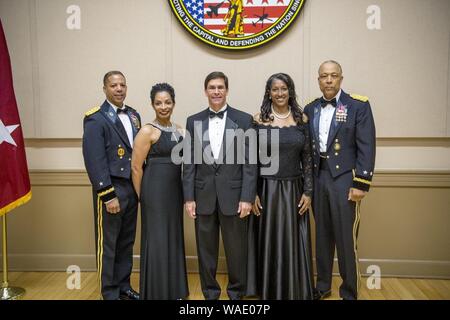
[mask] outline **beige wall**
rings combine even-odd
[[[417,0],[378,1],[366,0],[322,0],[306,1],[305,8],[294,25],[275,42],[254,50],[243,52],[230,52],[208,47],[187,33],[172,14],[168,2],[162,0],[98,1],[80,0],[75,3],[81,7],[81,30],[67,30],[66,25],[66,9],[74,1],[60,0],[0,0],[0,17],[3,22],[13,63],[15,85],[26,136],[30,138],[79,138],[82,133],[82,118],[85,110],[102,102],[101,79],[106,70],[121,69],[127,75],[129,87],[128,103],[138,109],[147,121],[152,117],[148,96],[151,85],[158,81],[169,81],[176,87],[178,102],[175,119],[183,124],[186,117],[206,104],[201,87],[205,75],[214,69],[224,70],[230,77],[230,103],[255,114],[261,101],[265,81],[271,73],[282,71],[290,73],[296,82],[300,100],[304,102],[319,94],[316,79],[317,68],[322,60],[332,58],[341,62],[344,69],[344,89],[371,97],[379,137],[450,137],[448,121],[449,97],[450,2],[446,0],[421,1]],[[374,4],[381,7],[381,30],[367,30],[367,7]]]
[[[172,14],[166,0],[94,1],[80,0],[75,3],[81,7],[81,30],[70,31],[66,28],[67,8],[73,1],[33,0],[0,0],[0,16],[4,25],[12,60],[16,93],[26,137],[42,139],[80,138],[82,133],[82,118],[85,111],[102,102],[101,77],[109,69],[122,69],[127,76],[129,86],[128,103],[140,111],[145,123],[153,118],[148,96],[151,85],[159,81],[169,81],[175,86],[177,94],[177,107],[173,118],[183,125],[186,117],[205,106],[202,85],[204,76],[213,69],[223,69],[230,77],[230,103],[250,113],[255,113],[261,100],[264,82],[271,73],[282,71],[290,73],[296,82],[300,101],[304,103],[319,94],[316,79],[317,66],[325,59],[333,58],[341,62],[344,68],[344,90],[370,96],[377,127],[377,136],[386,138],[419,137],[450,138],[450,71],[450,2],[443,0],[420,1],[322,0],[307,1],[301,15],[286,33],[269,45],[246,52],[230,52],[208,47],[187,33]],[[433,169],[442,170],[450,168],[450,150],[433,145],[410,146],[405,152],[400,148],[379,148],[376,168],[381,169]],[[41,144],[40,148],[27,148],[31,169],[80,169],[84,168],[79,149],[52,148]],[[367,6],[377,4],[381,10],[381,30],[367,30]]]
[[[379,172],[375,178],[373,188],[362,205],[358,248],[361,265],[361,271],[365,273],[369,265],[379,265],[383,276],[391,275],[450,278],[450,239],[448,232],[450,225],[449,209],[450,203],[450,172],[407,173]],[[33,188],[33,198],[31,202],[8,215],[10,270],[64,270],[70,265],[78,265],[84,270],[95,270],[94,220],[89,182],[85,173],[77,171],[73,172],[61,172],[41,171],[31,173]],[[193,220],[185,217],[185,243],[189,271],[197,272],[197,263]],[[138,239],[135,245],[135,268],[139,268],[139,254],[140,244]],[[219,269],[222,272],[226,270],[223,251],[221,251]],[[140,227],[136,237],[140,238]]]
[[[93,269],[93,229],[92,206],[80,148],[83,113],[103,101],[101,78],[108,69],[121,69],[127,76],[129,88],[127,103],[140,111],[146,123],[154,117],[149,105],[149,89],[155,82],[168,81],[174,85],[177,94],[176,121],[183,124],[187,116],[206,106],[202,86],[205,75],[214,69],[224,70],[230,77],[230,104],[254,114],[261,100],[265,81],[271,73],[282,71],[289,73],[295,80],[300,100],[303,104],[319,94],[316,78],[317,67],[321,61],[332,58],[341,62],[344,69],[344,87],[347,91],[369,96],[376,121],[378,141],[375,186],[363,206],[360,245],[360,255],[364,264],[379,263],[386,274],[394,274],[450,277],[450,238],[445,231],[450,228],[449,192],[450,152],[450,2],[446,0],[374,0],[308,0],[298,19],[289,30],[272,43],[254,50],[242,52],[229,52],[209,47],[190,36],[180,25],[171,12],[167,1],[161,0],[79,0],[75,3],[81,7],[81,30],[71,31],[66,28],[67,8],[74,1],[58,0],[0,0],[0,12],[11,55],[15,89],[27,145],[27,154],[33,182],[33,198],[31,203],[9,215],[11,267],[17,269],[63,269],[71,263]],[[381,9],[381,30],[369,31],[366,26],[368,5],[378,5]],[[191,270],[195,268],[195,245],[192,221],[186,221],[186,242]]]

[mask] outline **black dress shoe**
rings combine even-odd
[[[134,290],[130,288],[131,289],[129,289],[125,291],[120,293],[120,295],[119,299],[122,300],[139,300],[140,298],[139,293],[138,293]]]
[[[325,291],[315,290],[314,293],[314,300],[321,300],[326,298],[330,296],[331,294],[331,290]]]

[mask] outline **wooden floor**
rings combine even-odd
[[[9,274],[9,282],[10,286],[21,287],[27,290],[23,300],[98,300],[99,296],[97,286],[97,274],[93,272],[81,273],[81,280],[80,289],[69,290],[66,285],[69,274],[62,272],[13,272]],[[369,290],[366,285],[366,278],[362,278],[362,284],[359,299],[364,300],[450,300],[450,280],[417,279],[397,278],[381,278],[381,289],[375,289]],[[203,300],[198,274],[193,273],[188,275],[188,280],[190,292],[189,300]],[[329,299],[339,299],[338,294],[338,288],[341,281],[339,277],[334,277],[333,282],[332,295]],[[132,285],[137,291],[139,288],[139,273],[132,273]],[[217,277],[222,288],[226,288],[227,274],[219,274]],[[227,299],[225,291],[223,289],[221,299]]]

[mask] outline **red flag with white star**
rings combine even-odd
[[[0,216],[25,203],[31,199],[31,189],[25,151],[23,135],[13,87],[12,73],[9,54],[1,21],[0,22]]]

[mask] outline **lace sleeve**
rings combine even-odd
[[[301,155],[302,165],[304,185],[304,194],[310,197],[312,196],[313,188],[313,164],[311,146],[309,126],[308,122],[307,124],[303,124],[303,132],[305,136],[305,141]]]
[[[252,124],[252,128],[255,130],[257,139],[257,146],[256,150],[257,154],[256,153],[257,165],[257,194],[261,199],[262,182],[262,178],[260,174],[261,166],[259,154],[260,143],[259,134],[259,123],[256,119],[256,116],[255,116]]]

